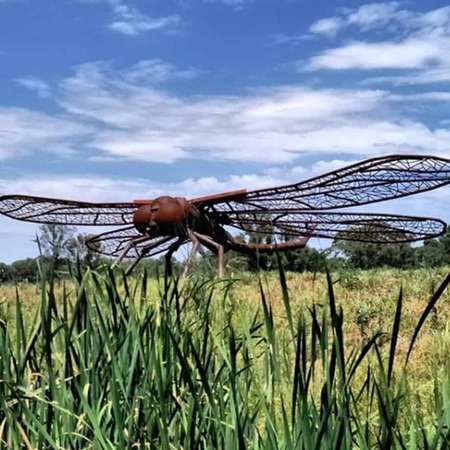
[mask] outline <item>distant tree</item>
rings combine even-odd
[[[445,265],[448,261],[448,256],[445,252],[444,245],[437,238],[432,240],[428,240],[424,242],[423,246],[417,248],[416,251],[417,259],[420,266],[425,267],[437,267]]]
[[[192,264],[191,270],[206,275],[213,275],[217,274],[218,266],[218,259],[216,254],[207,249],[201,248],[198,255]],[[229,274],[239,272],[250,270],[248,269],[249,255],[243,255],[234,251],[230,251],[224,254],[224,266],[225,272]]]
[[[446,264],[450,264],[450,225],[449,225],[444,235],[438,238],[439,243],[442,245],[442,250],[445,256],[445,262]]]
[[[411,268],[416,266],[417,262],[415,249],[409,243],[387,244],[377,244],[354,241],[338,240],[333,242],[333,248],[336,254],[341,254],[346,260],[347,265],[352,268],[369,269],[383,267],[406,268]]]
[[[327,266],[327,256],[326,252],[320,251],[312,247],[305,246],[307,247],[288,250],[283,250],[279,252],[280,261],[286,270],[294,272],[324,272]],[[276,254],[276,249],[272,252],[269,252],[267,256],[269,263],[269,269],[276,269],[278,264]],[[297,235],[287,235],[277,236],[276,242],[285,242],[298,241],[302,237]]]
[[[39,272],[37,259],[31,258],[26,259],[14,261],[11,265],[11,273],[15,280],[20,281],[35,281],[38,277]]]
[[[41,254],[45,256],[50,257],[56,262],[58,262],[69,256],[68,245],[73,238],[76,230],[74,227],[69,227],[65,225],[55,224],[44,224],[39,227],[39,231],[36,238],[36,241],[39,247]]]
[[[277,266],[277,260],[274,252],[260,251],[256,250],[254,253],[250,253],[247,257],[248,270],[274,270]],[[248,232],[243,238],[246,242],[254,244],[275,244],[275,239],[272,233],[274,227],[263,225],[260,227],[254,227],[252,231]]]
[[[424,241],[423,246],[417,248],[416,251],[419,264],[424,267],[436,267],[446,265],[450,265],[450,228],[448,228],[445,234],[438,238]]]
[[[86,241],[87,241],[96,235],[92,234],[78,234],[69,238],[68,238],[65,244],[66,255],[69,260],[73,262],[79,260],[82,264],[84,266],[94,267],[99,264],[102,258],[100,253],[93,250],[86,245]]]
[[[0,263],[0,282],[5,282],[10,281],[13,277],[13,273],[12,269],[10,265],[4,263]]]
[[[327,258],[326,253],[320,251],[314,248],[308,247],[302,248],[304,249],[293,250],[286,252],[286,257],[289,262],[290,260],[290,270],[297,272],[324,272],[327,266]]]
[[[164,256],[157,258],[145,258],[141,260],[133,270],[133,274],[136,275],[142,274],[145,270],[147,273],[147,275],[153,278],[164,277],[165,271],[165,260]],[[171,262],[172,266],[173,274],[180,274],[182,270],[181,269],[181,264],[173,257]],[[125,261],[121,263],[121,267],[125,270],[133,261]]]

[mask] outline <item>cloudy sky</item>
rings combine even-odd
[[[450,157],[450,7],[438,0],[366,3],[346,0],[317,0],[313,2],[287,0],[0,0],[0,193],[31,194],[96,201],[127,201],[166,194],[192,197],[241,188],[254,188],[292,182],[371,156],[392,153],[424,153]],[[0,218],[0,261],[9,262],[38,253],[31,240],[38,227]],[[449,187],[423,196],[376,207],[376,211],[438,216],[450,222]]]

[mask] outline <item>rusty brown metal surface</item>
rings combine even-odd
[[[243,189],[242,190],[238,190],[206,196],[195,198],[190,200],[190,202],[196,205],[201,204],[212,204],[216,203],[220,201],[244,200],[247,194],[247,190]]]
[[[247,253],[260,252],[260,253],[277,251],[292,250],[300,249],[305,248],[311,236],[305,236],[298,240],[287,241],[283,242],[267,243],[243,243],[237,242],[233,248],[233,250],[243,253]]]
[[[390,155],[370,159],[294,184],[250,191],[244,189],[187,200],[183,198],[162,197],[125,203],[97,203],[21,195],[7,195],[0,197],[0,214],[22,221],[50,224],[117,226],[117,230],[101,233],[86,243],[92,250],[118,258],[143,258],[165,253],[169,254],[194,238],[213,243],[220,255],[227,250],[246,252],[303,248],[311,237],[385,243],[394,242],[408,242],[435,237],[445,233],[446,224],[438,219],[389,214],[357,213],[336,210],[405,197],[445,186],[450,183],[450,160],[441,157],[410,155]],[[224,228],[226,226],[252,233],[272,235],[281,242],[274,244],[258,244],[237,242]],[[284,242],[286,235],[290,239]]]

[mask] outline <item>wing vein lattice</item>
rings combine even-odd
[[[75,225],[95,225],[99,226],[108,225],[124,225],[132,223],[133,214],[137,206],[133,203],[97,203],[81,202],[48,198],[16,195],[0,197],[0,213],[15,219],[29,222],[40,223]]]
[[[301,207],[306,210],[330,210],[361,205],[399,198],[434,189],[450,183],[450,160],[430,156],[392,155],[383,157],[369,159],[299,183],[272,188],[255,190],[235,198],[206,202],[199,202],[198,207],[214,215],[239,211],[251,211],[255,209],[271,210],[276,209],[295,209]]]

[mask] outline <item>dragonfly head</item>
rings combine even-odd
[[[185,222],[188,217],[192,207],[186,199],[175,197],[163,196],[157,198],[150,203],[142,205],[135,211],[133,219],[134,225],[139,232],[144,233],[164,225]]]

